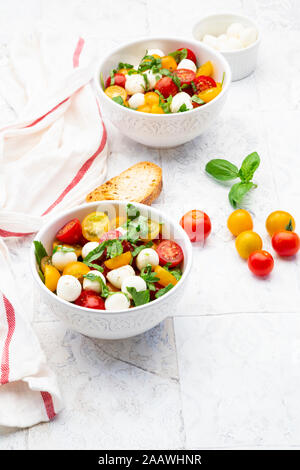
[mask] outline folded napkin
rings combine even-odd
[[[13,268],[5,240],[9,237],[21,237],[36,232],[46,220],[58,211],[66,209],[83,201],[86,194],[103,181],[105,175],[107,154],[106,131],[101,117],[100,108],[91,83],[94,67],[92,47],[87,47],[83,39],[71,37],[44,29],[30,34],[20,35],[9,45],[0,59],[0,95],[16,117],[0,130],[0,426],[27,427],[53,418],[62,408],[62,401],[55,377],[47,365],[45,357],[29,321],[32,316],[30,306],[18,299]]]

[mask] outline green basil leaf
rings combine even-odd
[[[131,295],[133,299],[134,305],[137,306],[145,304],[149,302],[150,300],[150,294],[149,290],[141,291],[137,291],[136,288],[132,287],[127,287],[127,290]]]
[[[149,247],[153,246],[153,242],[151,241],[148,242],[144,245],[135,246],[135,247],[132,253],[132,257],[134,257],[138,255],[142,250],[146,248],[151,248]]]
[[[226,181],[230,180],[235,179],[239,176],[239,172],[237,167],[235,165],[224,159],[214,159],[210,161],[206,164],[205,171],[216,179],[222,181]]]
[[[35,248],[35,256],[39,269],[41,266],[41,260],[48,255],[45,248],[42,243],[42,242],[36,240],[34,241],[33,241]]]
[[[64,253],[73,252],[75,252],[75,249],[71,247],[67,247],[62,245],[56,245],[53,250],[52,255],[58,251],[60,251]]]
[[[111,99],[120,105],[125,106],[124,103],[124,102],[121,96],[116,96]]]
[[[121,241],[117,239],[113,240],[107,240],[107,257],[109,258],[113,258],[122,254],[123,252],[123,247]]]
[[[158,298],[165,294],[166,293],[174,287],[173,284],[169,283],[171,284],[169,284],[165,287],[164,288],[159,290],[155,295],[156,298]]]
[[[168,54],[168,56],[170,56],[174,58],[176,60],[177,64],[182,60],[186,58],[187,56],[187,49],[185,48],[181,50],[177,50]]]
[[[229,200],[234,209],[241,206],[240,205],[245,195],[253,188],[257,187],[254,183],[250,182],[240,182],[242,183],[237,183],[233,185],[229,193]]]
[[[107,241],[104,241],[88,254],[83,260],[83,261],[86,265],[88,262],[92,262],[95,260],[96,260],[101,257],[104,252],[105,249],[107,244]]]
[[[100,83],[103,90],[105,89],[105,85],[102,71],[100,74]]]
[[[198,104],[203,105],[201,104],[205,104],[205,101],[204,101],[195,94],[195,95],[192,96],[191,100]]]
[[[83,275],[83,278],[85,278],[89,280],[98,282],[99,283],[101,288],[101,292],[100,295],[105,298],[107,298],[110,294],[110,292],[108,288],[101,277],[95,274],[91,273],[87,273],[86,275]]]
[[[85,264],[90,267],[95,269],[96,270],[97,270],[102,273],[105,270],[99,265],[95,264],[91,262],[86,261]]]
[[[254,152],[250,154],[243,160],[241,167],[239,171],[239,177],[241,178],[242,182],[248,182],[252,180],[254,173],[258,167],[260,163],[260,158],[257,152]]]
[[[185,103],[183,103],[178,110],[178,112],[185,112],[189,110],[187,107]]]

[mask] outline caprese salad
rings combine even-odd
[[[166,55],[161,49],[149,49],[138,65],[121,62],[112,70],[104,83],[102,76],[100,78],[105,94],[118,104],[140,112],[159,114],[185,112],[206,104],[212,100],[221,92],[223,83],[216,82],[213,77],[213,64],[209,61],[198,67],[195,53],[187,48],[181,48]]]
[[[66,223],[57,233],[53,243],[52,252],[48,254],[41,241],[34,241],[37,265],[39,274],[46,287],[60,298],[86,308],[116,311],[145,304],[159,298],[175,286],[182,276],[182,266],[184,255],[180,245],[169,239],[162,239],[161,224],[142,215],[134,205],[128,203],[126,217],[117,217],[110,220],[107,214],[99,211],[88,214],[81,223],[77,217]]]

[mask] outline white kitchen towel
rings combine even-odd
[[[45,29],[19,36],[10,44],[4,57],[0,57],[0,94],[14,112],[16,118],[0,130],[0,374],[0,426],[26,427],[52,418],[61,410],[62,402],[55,377],[46,364],[46,360],[28,319],[32,317],[32,312],[28,312],[30,306],[16,297],[16,289],[12,289],[14,282],[13,268],[4,239],[8,237],[20,237],[36,232],[47,219],[57,212],[82,202],[86,194],[103,181],[106,171],[107,146],[106,141],[106,131],[101,116],[99,104],[92,88],[91,80],[94,70],[93,51],[91,45],[87,46],[82,38],[71,37]]]

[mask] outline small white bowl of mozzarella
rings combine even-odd
[[[193,34],[194,38],[206,45],[220,52],[226,59],[231,67],[232,77],[232,81],[236,81],[244,78],[253,72],[256,66],[259,46],[260,42],[260,34],[256,24],[251,18],[242,15],[227,13],[222,14],[217,14],[204,17],[195,24],[193,30]]]

